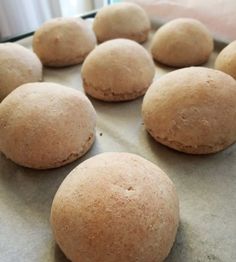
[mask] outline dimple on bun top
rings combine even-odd
[[[33,37],[33,49],[40,59],[45,66],[58,67],[68,66],[78,64],[82,62],[89,53],[96,45],[96,38],[94,33],[84,20],[80,18],[55,18],[43,24],[35,33]]]
[[[59,188],[54,198],[51,210],[51,224],[56,241],[67,257],[74,262],[88,261],[99,262],[128,262],[132,261],[141,262],[162,262],[167,256],[174,242],[179,221],[179,208],[178,197],[174,185],[165,173],[155,165],[139,156],[127,153],[103,153],[87,160],[75,168],[65,179]]]

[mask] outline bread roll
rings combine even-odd
[[[102,42],[113,39],[118,38],[126,38],[137,41],[137,42],[141,43],[147,40],[150,29],[150,21],[146,13],[139,5],[132,3],[119,3],[111,5],[105,6],[98,11],[96,15],[94,20],[93,27],[95,33],[97,37],[98,42]]]
[[[0,46],[0,101],[6,97],[9,93],[19,86],[25,83],[40,81],[42,80],[42,65],[39,59],[33,52],[22,46],[18,44],[14,43],[1,43]]]
[[[20,86],[4,99],[0,105],[0,150],[6,157],[23,166],[39,169],[43,169],[59,167],[71,162],[85,154],[92,145],[95,138],[95,133],[96,115],[92,105],[85,95],[79,91],[58,84],[48,83],[33,83]]]
[[[142,109],[143,118],[147,130],[158,142],[180,151],[193,154],[205,154],[217,152],[224,149],[236,141],[236,82],[233,78],[226,74],[217,70],[199,67],[188,68],[177,70],[167,74],[152,84],[144,98]]]
[[[213,49],[213,39],[206,27],[200,22],[194,19],[186,18],[178,18],[167,23],[157,30],[153,38],[151,45],[151,52],[155,60],[169,66],[178,67],[184,67],[196,65],[201,65],[207,61]]]
[[[174,185],[162,170],[150,162],[136,155],[127,153],[103,153],[87,160],[75,168],[64,180],[54,198],[51,211],[51,224],[56,241],[69,260],[76,262],[152,262],[162,262],[167,256],[174,242],[179,221],[179,210],[178,197]]]
[[[152,82],[155,72],[154,64],[151,57],[145,48],[133,41],[126,39],[115,39],[103,43],[96,47],[88,56],[84,62],[81,71],[85,92],[95,98],[106,101],[120,101],[131,100],[143,95]]]
[[[91,28],[89,28],[85,21],[80,18],[55,18],[43,24],[35,33],[33,37],[33,48],[35,52],[39,57],[45,66],[60,67],[73,65],[81,63],[92,49],[96,46],[96,38]]]
[[[215,62],[215,69],[217,69],[226,73],[230,75],[234,78],[236,79],[236,41],[234,41],[231,43],[222,50],[219,54]]]

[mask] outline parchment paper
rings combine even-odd
[[[96,142],[90,151],[82,158],[64,167],[48,171],[38,171],[18,166],[0,154],[0,262],[63,262],[68,261],[56,245],[52,235],[49,223],[50,208],[54,195],[62,181],[73,168],[86,159],[98,153],[109,151],[125,151],[138,154],[160,166],[170,177],[176,185],[180,200],[180,209],[181,221],[176,241],[167,262],[204,262],[208,261],[225,262],[236,262],[236,145],[232,146],[223,152],[207,156],[196,156],[184,154],[170,149],[154,141],[145,131],[140,114],[141,110],[142,98],[130,102],[116,103],[106,103],[91,99],[98,116]],[[80,71],[81,66],[74,66],[61,69],[44,69],[44,80],[58,83],[82,90]],[[156,78],[173,69],[156,64]],[[218,43],[216,48],[207,65],[211,67],[219,50],[223,45]],[[31,37],[19,42],[27,47],[31,47]]]

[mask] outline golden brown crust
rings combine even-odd
[[[6,97],[9,93],[19,86],[26,83],[41,81],[42,79],[42,65],[39,59],[33,52],[22,46],[18,44],[14,43],[2,43],[0,46],[0,101]]]
[[[33,48],[36,53],[39,57],[44,65],[49,66],[60,67],[74,65],[82,62],[91,50],[95,47],[96,43],[96,38],[91,28],[89,28],[85,21],[80,18],[57,18],[49,21],[42,25],[35,33],[33,39]]]
[[[221,51],[216,59],[215,64],[215,69],[217,69],[226,73],[230,75],[234,78],[236,79],[236,41],[234,41],[227,46]]]
[[[167,23],[159,29],[158,29],[153,38],[151,45],[151,52],[155,60],[169,66],[178,67],[183,67],[197,65],[201,65],[207,61],[212,51],[214,46],[212,37],[205,26],[197,20],[188,18],[178,18]]]
[[[83,85],[86,93],[98,99],[106,101],[122,101],[134,99],[144,94],[147,89],[152,82],[155,72],[154,64],[150,55],[142,46],[133,41],[126,39],[114,39],[116,40],[111,40],[104,43],[95,48],[87,57],[83,64],[81,72],[83,81]]]
[[[159,142],[170,147],[183,152],[194,154],[205,154],[217,152],[224,149],[236,141],[236,83],[234,79],[224,73],[212,69],[197,67],[188,68],[177,70],[166,75],[154,82],[145,95],[142,108],[142,112],[145,125],[150,134]]]
[[[178,197],[173,184],[163,171],[150,162],[136,155],[125,153],[102,153],[82,163],[69,174],[60,187],[53,201],[51,212],[51,223],[55,239],[67,257],[74,262],[102,262],[162,262],[168,254],[174,242],[179,221],[179,208]]]
[[[88,151],[94,140],[96,119],[96,115],[91,103],[82,93],[74,89],[56,84],[46,83],[35,83],[22,85],[11,93],[8,97],[4,99],[0,105],[0,149],[8,158],[17,163],[24,166],[39,169],[45,169],[58,167],[66,164],[78,158]]]
[[[98,42],[102,42],[113,39],[118,38],[127,38],[136,41],[140,43],[144,42],[147,40],[150,29],[150,21],[147,15],[143,9],[139,6],[133,3],[117,3],[119,4],[114,4],[110,6],[106,6],[98,11],[93,24],[93,28],[97,37]]]

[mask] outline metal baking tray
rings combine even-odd
[[[63,262],[67,260],[56,244],[52,235],[49,222],[50,209],[53,198],[59,186],[68,173],[84,160],[101,152],[114,151],[125,151],[138,154],[158,165],[167,173],[174,182],[177,188],[180,200],[180,211],[181,221],[174,246],[166,262],[236,262],[236,144],[230,147],[224,151],[216,154],[197,156],[184,154],[168,148],[154,141],[146,132],[141,117],[141,111],[142,97],[131,102],[113,103],[102,102],[90,98],[97,112],[97,128],[96,141],[91,150],[82,158],[66,166],[52,170],[39,171],[18,166],[0,154],[0,262]],[[44,81],[57,82],[83,91],[80,73],[81,65],[58,69],[44,68]],[[212,67],[215,59],[220,50],[227,44],[215,39],[215,49],[211,56],[209,61],[205,66]],[[174,69],[156,63],[156,78]],[[31,49],[32,37],[27,36],[17,42]],[[144,46],[148,48],[154,29],[160,25],[155,21],[149,40]],[[94,12],[83,18],[94,17]]]

